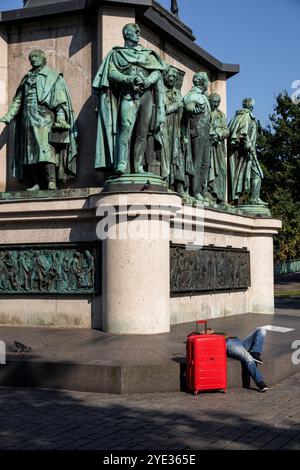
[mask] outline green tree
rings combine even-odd
[[[263,130],[258,143],[258,151],[265,175],[262,192],[263,198],[269,203],[273,217],[282,219],[283,227],[279,234],[275,239],[275,259],[281,261],[300,257],[300,105],[294,103],[286,91],[277,96],[274,112],[270,117],[270,123],[267,128]]]

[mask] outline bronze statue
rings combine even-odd
[[[194,173],[192,189],[193,195],[198,202],[203,202],[207,199],[208,195],[207,191],[208,187],[208,177],[210,161],[210,125],[211,115],[210,104],[207,95],[207,91],[209,83],[207,72],[199,72],[194,75],[193,80],[194,85],[190,92],[184,97],[184,101],[187,124],[187,136],[190,142],[194,168]]]
[[[185,168],[181,145],[181,123],[183,111],[183,100],[180,92],[175,87],[177,75],[177,70],[170,66],[163,73],[165,88],[166,121],[162,126],[161,139],[162,137],[161,162],[161,177],[167,181],[170,188],[182,194],[184,193]]]
[[[13,176],[20,181],[32,185],[31,190],[48,189],[57,189],[57,181],[65,181],[76,176],[77,134],[75,126],[75,120],[68,88],[61,74],[47,67],[45,53],[40,50],[32,50],[29,57],[32,68],[23,78],[18,88],[12,104],[6,115],[0,119],[2,123],[9,124],[15,119],[14,145]]]
[[[226,162],[227,156],[225,141],[229,135],[229,131],[224,113],[219,108],[221,101],[221,97],[216,93],[212,93],[209,98],[211,109],[211,127],[210,131],[211,147],[211,155],[209,177],[208,179],[209,183],[209,189],[213,197],[216,199],[217,203],[226,203],[227,166]]]
[[[240,202],[266,206],[267,204],[260,199],[261,182],[263,177],[263,172],[258,160],[256,152],[256,145],[259,128],[258,122],[255,118],[253,111],[256,100],[249,98],[243,99],[243,109],[236,112],[235,117],[230,121],[229,126],[230,133],[228,141],[228,149],[230,177],[229,200],[235,204],[239,204]]]
[[[145,48],[139,44],[140,36],[139,26],[135,24],[127,24],[123,29],[123,35],[125,43],[124,47],[114,47],[104,60],[93,82],[93,90],[99,97],[97,143],[95,169],[113,169],[116,174],[122,174],[130,172],[139,173],[144,173],[145,156],[149,134],[153,134],[156,143],[159,148],[161,144],[160,132],[161,126],[165,121],[164,90],[162,73],[165,68],[165,64],[162,60],[154,51]]]
[[[179,9],[178,5],[177,0],[171,0],[171,11],[175,16],[179,17]]]

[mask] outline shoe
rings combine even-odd
[[[55,182],[54,181],[50,181],[48,184],[48,190],[57,190],[57,187]]]
[[[146,173],[146,172],[143,167],[142,165],[141,165],[137,167],[135,173],[138,174],[142,174]]]
[[[263,364],[263,361],[261,357],[260,353],[256,352],[251,352],[253,353],[250,353],[256,363],[261,364]]]
[[[197,203],[203,204],[205,201],[203,196],[199,193],[197,193],[195,197]]]
[[[258,387],[260,392],[263,393],[267,391],[268,389],[269,391],[269,387],[263,382],[259,382],[261,383],[257,384]]]
[[[126,173],[126,165],[123,163],[119,163],[115,170],[115,174],[120,175],[122,175]]]
[[[40,186],[37,184],[35,184],[35,185],[27,189],[29,191],[38,191],[40,190]]]

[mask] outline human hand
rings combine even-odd
[[[233,149],[237,149],[239,147],[239,143],[238,140],[233,139],[230,141],[230,145]]]
[[[139,76],[134,76],[136,77],[133,77],[132,85],[134,90],[141,90],[139,89],[144,88],[144,82],[143,78]]]
[[[143,88],[146,89],[150,88],[151,84],[152,85],[151,81],[147,78],[144,80]]]
[[[204,335],[205,334],[210,334],[208,335],[214,334],[214,330],[209,328],[207,329],[205,330],[207,331],[202,331],[199,333]]]
[[[251,143],[247,142],[244,144],[245,151],[246,150],[250,153],[252,153],[253,149]]]
[[[5,117],[5,116],[1,118],[0,119],[0,123],[2,123],[8,125],[9,123],[9,122]]]
[[[196,103],[194,109],[193,113],[197,115],[201,114],[203,112],[201,107],[196,105]]]
[[[63,119],[61,120],[57,120],[53,125],[53,129],[58,130],[66,130],[70,129],[70,125],[64,120]]]

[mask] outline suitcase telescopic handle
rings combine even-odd
[[[198,324],[204,324],[205,326],[205,334],[207,334],[207,321],[205,320],[201,320],[196,322],[197,328],[197,332],[198,330]]]

